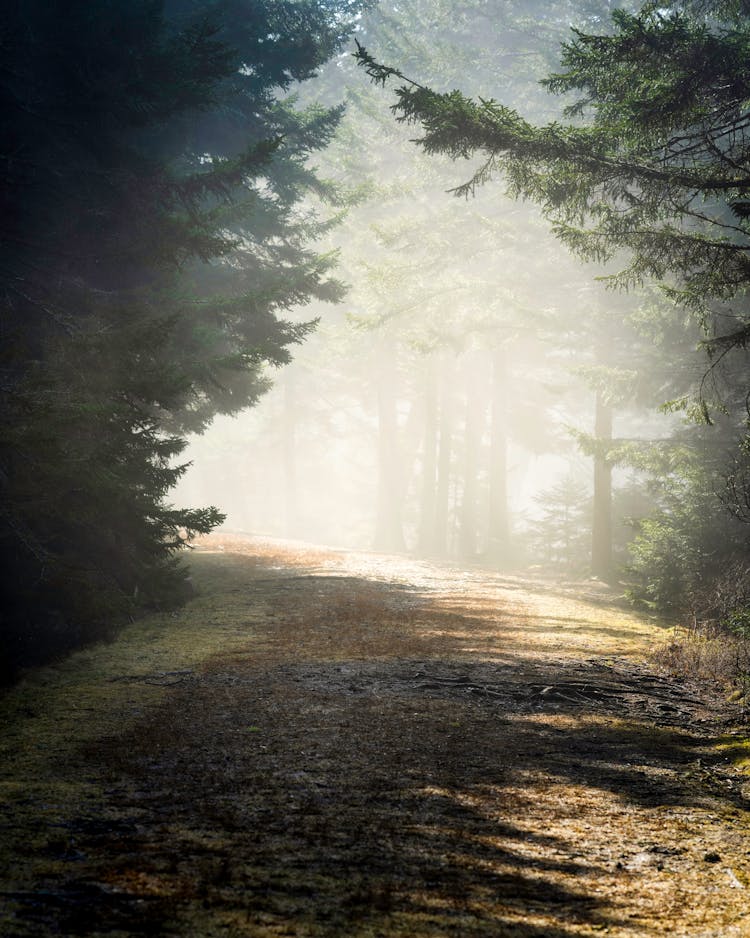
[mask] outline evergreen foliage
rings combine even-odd
[[[269,384],[262,368],[290,361],[290,349],[313,328],[286,320],[286,312],[310,299],[337,300],[343,287],[330,275],[335,257],[315,254],[309,242],[330,225],[312,208],[311,197],[340,203],[339,193],[310,169],[308,156],[328,143],[341,114],[339,108],[299,107],[286,94],[294,83],[311,77],[344,41],[366,0],[243,0],[43,3],[6,3],[0,33],[4,66],[0,82],[0,210],[4,228],[0,262],[0,319],[3,337],[0,460],[2,515],[0,554],[5,573],[0,648],[5,670],[98,634],[139,604],[172,602],[186,587],[176,553],[193,534],[210,530],[221,517],[217,509],[174,510],[165,499],[184,469],[177,463],[184,431],[204,429],[215,413],[232,413],[254,403]]]
[[[660,480],[655,496],[658,507],[636,523],[636,535],[630,549],[630,572],[633,580],[632,597],[661,613],[680,613],[700,605],[708,586],[738,557],[746,553],[746,529],[718,503],[716,490],[717,456],[711,459],[709,451],[696,447],[691,440],[688,446],[669,445],[649,453],[650,472]]]
[[[472,99],[457,91],[438,93],[377,62],[360,45],[357,58],[375,81],[402,80],[393,109],[398,120],[422,124],[423,134],[418,143],[428,153],[443,153],[455,159],[482,155],[482,164],[455,192],[466,195],[501,171],[513,195],[540,203],[558,236],[583,259],[605,262],[627,250],[631,261],[610,279],[626,289],[656,277],[671,298],[697,313],[708,329],[707,349],[715,354],[746,344],[750,330],[744,316],[744,293],[748,277],[747,253],[750,248],[750,175],[750,146],[746,64],[750,32],[747,14],[727,11],[720,17],[697,13],[680,4],[647,4],[636,14],[616,9],[612,14],[614,31],[611,35],[574,30],[574,39],[563,46],[562,70],[543,82],[553,94],[577,96],[564,110],[570,122],[533,126],[515,111],[491,99]]]
[[[285,474],[277,471],[283,449],[278,438],[279,420],[288,410],[280,387],[256,414],[196,442],[202,466],[214,459],[211,474],[223,473],[225,491],[237,490],[229,509],[233,525],[283,534],[284,505],[295,505],[300,537],[371,547],[376,527],[396,531],[392,539],[378,538],[379,545],[457,556],[464,536],[469,552],[505,565],[519,562],[520,542],[514,540],[515,497],[528,497],[522,478],[534,454],[573,449],[566,427],[590,428],[593,397],[582,388],[577,364],[588,363],[589,312],[596,304],[583,300],[590,277],[545,230],[533,206],[516,204],[497,190],[469,203],[445,197],[457,170],[449,161],[414,156],[407,127],[393,122],[386,100],[347,55],[331,64],[305,93],[333,100],[344,90],[348,110],[323,160],[325,174],[369,185],[368,194],[333,235],[342,245],[342,274],[351,285],[345,318],[332,311],[293,364],[298,402],[295,439],[298,464],[294,493],[285,491]],[[607,21],[612,3],[595,0],[588,3],[424,0],[382,1],[359,22],[357,36],[379,57],[421,75],[438,89],[460,84],[477,95],[499,86],[514,105],[537,120],[547,119],[554,99],[539,90],[538,79],[556,65],[558,48],[572,20],[585,29]],[[217,452],[233,432],[233,451],[246,468],[251,453],[258,482],[239,486],[231,459],[222,468]],[[483,427],[473,474],[464,456],[473,414]],[[376,482],[388,476],[391,499],[376,498]],[[377,507],[397,506],[400,519],[378,517]],[[391,377],[383,376],[381,346],[387,344]],[[468,402],[469,383],[481,384],[472,407]],[[581,315],[565,317],[571,294]],[[198,469],[186,479],[185,488],[199,480]]]
[[[536,496],[535,501],[538,507],[538,515],[532,526],[532,542],[535,562],[564,569],[569,573],[581,573],[587,570],[590,553],[590,541],[587,522],[591,511],[591,499],[590,492],[579,476],[570,473]]]
[[[693,3],[644,4],[638,12],[612,11],[610,28],[574,29],[572,39],[563,45],[561,66],[543,84],[566,104],[562,119],[535,125],[510,106],[457,91],[441,92],[407,78],[402,71],[381,64],[361,46],[356,58],[376,83],[398,82],[393,110],[398,121],[421,124],[420,147],[426,152],[475,162],[468,179],[453,190],[467,196],[497,175],[503,175],[513,196],[538,202],[559,238],[582,260],[619,265],[607,278],[609,285],[628,290],[657,281],[674,310],[654,341],[663,360],[654,375],[685,372],[684,342],[669,346],[672,326],[689,316],[702,332],[700,343],[710,360],[702,382],[685,380],[667,406],[673,411],[683,410],[698,424],[665,447],[656,447],[641,466],[662,481],[657,514],[640,524],[631,567],[638,581],[637,594],[662,610],[684,607],[710,581],[747,554],[747,531],[723,509],[717,496],[740,518],[748,504],[745,443],[737,453],[736,442],[746,431],[748,387],[745,356],[750,334],[747,300],[750,241],[750,147],[747,76],[750,24],[745,3]]]
[[[503,196],[469,207],[444,199],[454,169],[444,161],[409,158],[404,129],[395,126],[373,88],[354,93],[344,128],[350,130],[342,152],[348,169],[370,168],[376,175],[378,204],[362,207],[349,222],[352,238],[364,243],[353,274],[350,301],[357,310],[357,321],[388,341],[402,371],[416,376],[435,368],[441,375],[456,366],[450,389],[428,387],[434,379],[387,381],[398,389],[402,436],[407,436],[424,406],[422,454],[392,441],[381,446],[392,461],[399,454],[401,484],[387,486],[402,499],[406,544],[415,541],[411,528],[418,528],[419,549],[434,553],[461,551],[473,557],[472,541],[484,552],[483,515],[494,515],[503,534],[489,533],[487,553],[510,562],[517,553],[510,542],[506,501],[508,444],[543,449],[553,443],[552,421],[542,416],[543,385],[539,336],[545,307],[555,302],[553,287],[568,267],[561,248],[547,256],[537,243],[541,227],[529,209],[520,209]],[[551,65],[570,16],[589,23],[608,13],[609,4],[596,1],[586,5],[492,2],[447,3],[442,0],[411,0],[396,4],[383,2],[364,20],[357,36],[379,54],[428,76],[441,89],[459,80],[478,93],[500,83],[512,100],[544,117],[544,95],[537,92],[537,80]],[[467,460],[449,458],[450,451],[473,446],[472,413],[482,422],[485,402],[492,395],[491,454],[478,452],[478,488]],[[505,362],[490,381],[485,369],[463,368],[463,360],[481,349]],[[467,406],[468,383],[478,378],[484,384],[474,406]],[[433,468],[435,446],[443,451],[444,480]],[[447,537],[454,528],[467,532],[479,521],[478,529],[464,539]],[[451,514],[451,523],[430,521],[437,500],[440,519]],[[540,379],[531,391],[527,377],[532,370]],[[393,548],[404,543],[403,533],[389,541]],[[421,492],[417,521],[413,496]],[[439,537],[426,535],[434,526],[443,532]],[[381,429],[396,425],[388,418],[380,423]],[[578,287],[586,277],[574,270]],[[450,509],[446,485],[451,488]]]

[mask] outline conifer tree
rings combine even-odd
[[[481,166],[454,191],[466,195],[499,174],[506,178],[511,194],[539,202],[558,235],[580,257],[602,263],[627,250],[630,262],[610,279],[615,286],[632,287],[656,277],[669,297],[695,313],[707,327],[707,351],[716,356],[747,343],[750,327],[745,320],[744,293],[748,278],[746,255],[750,245],[750,199],[746,56],[750,35],[750,18],[735,4],[646,4],[637,14],[614,10],[612,34],[576,31],[562,50],[562,69],[543,82],[555,94],[578,95],[564,110],[570,122],[533,126],[515,110],[490,99],[472,99],[457,91],[438,93],[379,63],[360,45],[357,59],[376,82],[399,81],[394,108],[398,120],[421,124],[424,133],[417,143],[428,153],[460,158],[482,156]]]
[[[539,222],[532,220],[533,207],[519,207],[501,196],[464,205],[445,196],[455,168],[428,159],[412,162],[406,129],[395,126],[382,95],[353,71],[352,57],[345,56],[328,67],[318,83],[327,100],[334,100],[344,85],[349,109],[324,160],[327,175],[369,183],[369,195],[344,221],[342,276],[351,284],[345,308],[352,314],[335,326],[336,313],[324,311],[331,342],[316,364],[307,343],[302,368],[308,418],[300,431],[300,454],[315,446],[316,427],[327,420],[343,421],[354,375],[370,375],[379,334],[387,332],[396,358],[395,381],[399,445],[378,446],[376,435],[358,437],[347,457],[332,466],[335,490],[353,492],[354,464],[360,465],[362,504],[348,514],[349,529],[371,530],[356,543],[369,544],[377,527],[377,543],[413,546],[432,554],[457,549],[456,513],[463,502],[466,465],[458,456],[466,412],[462,377],[448,389],[444,376],[438,383],[437,400],[431,401],[422,372],[437,361],[442,374],[447,364],[473,345],[504,359],[503,374],[496,365],[493,392],[482,365],[481,394],[492,395],[492,455],[482,440],[473,535],[480,553],[498,563],[514,562],[518,555],[511,543],[509,471],[518,479],[530,452],[556,446],[560,435],[549,416],[551,396],[544,391],[538,348],[528,324],[556,302],[554,285],[568,275],[580,287],[587,279],[548,238],[544,250],[538,249]],[[610,3],[511,4],[503,0],[457,4],[434,0],[409,0],[405,3],[382,2],[360,22],[357,35],[384,55],[395,55],[403,65],[424,71],[443,88],[461,80],[480,93],[498,84],[540,119],[549,112],[535,82],[554,63],[558,44],[571,18],[582,24],[600,21]],[[328,536],[318,491],[313,488],[319,455],[300,474],[300,501],[309,520],[304,536],[313,536],[315,515],[321,519],[318,536]],[[372,507],[391,503],[369,491],[386,463],[376,455],[384,451],[401,462],[396,473],[390,466],[382,486],[401,502],[401,519],[373,519]],[[348,423],[350,434],[363,434],[363,426],[395,427],[394,421],[378,424],[375,413],[376,385],[368,380],[358,401],[371,419]],[[407,425],[423,413],[422,447],[401,446]],[[237,511],[250,528],[267,507]],[[249,454],[265,446],[261,438],[246,447]],[[330,417],[325,417],[322,397],[331,402]],[[529,272],[528,255],[534,256],[534,270]],[[403,531],[385,539],[382,531]],[[531,383],[529,368],[541,380]]]
[[[357,57],[376,82],[398,81],[396,118],[422,126],[420,145],[427,153],[480,159],[479,168],[455,187],[458,194],[468,194],[497,176],[505,178],[511,194],[538,202],[561,240],[585,261],[628,261],[608,277],[611,286],[631,289],[656,280],[673,307],[672,319],[680,323],[687,313],[703,331],[702,347],[708,354],[707,374],[701,382],[689,381],[670,405],[703,423],[721,426],[683,434],[658,471],[665,472],[664,510],[657,523],[641,525],[638,543],[642,572],[656,573],[655,555],[669,554],[666,536],[657,547],[658,533],[668,531],[694,546],[680,555],[693,576],[726,563],[727,551],[742,549],[717,499],[729,476],[726,500],[741,517],[746,479],[741,467],[746,444],[733,457],[727,431],[734,426],[735,446],[746,419],[746,351],[749,333],[746,297],[748,279],[750,139],[748,133],[746,65],[750,23],[743,3],[645,4],[636,14],[618,9],[597,29],[577,29],[562,50],[562,67],[544,81],[549,91],[566,96],[565,120],[535,125],[515,109],[488,98],[434,90],[376,61],[362,48]],[[660,595],[686,593],[665,575],[658,578]],[[680,345],[664,352],[674,370],[683,370]],[[657,447],[651,464],[654,470],[664,449]],[[657,341],[666,349],[669,325]],[[678,501],[692,505],[692,511],[678,510]],[[669,490],[682,492],[679,500],[670,496]]]
[[[3,619],[0,637],[4,660],[29,660],[101,631],[142,602],[167,603],[180,594],[184,578],[175,555],[186,539],[217,524],[217,509],[174,510],[167,495],[180,474],[181,432],[205,427],[215,413],[229,413],[253,403],[268,385],[261,367],[284,364],[312,326],[286,320],[285,312],[311,298],[336,300],[342,288],[331,276],[333,257],[317,255],[309,244],[327,225],[303,199],[313,196],[335,202],[338,195],[308,167],[308,156],[327,143],[341,114],[337,108],[299,107],[284,93],[316,71],[347,37],[362,3],[339,0],[234,0],[110,3],[81,0],[62,5],[33,1],[6,5],[2,14],[3,73],[0,77],[0,205],[4,228],[0,258],[0,298],[3,331],[2,432],[0,451],[2,502]]]
[[[551,567],[563,567],[568,573],[585,571],[588,565],[590,549],[587,534],[588,529],[587,518],[591,511],[591,494],[579,476],[571,472],[535,497],[538,515],[532,526],[533,540],[536,558]]]

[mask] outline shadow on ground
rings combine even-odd
[[[503,624],[431,605],[411,591],[354,577],[306,576],[257,578],[248,587],[248,601],[268,603],[268,624],[244,653],[218,656],[171,688],[168,702],[121,737],[99,742],[81,753],[81,766],[105,763],[109,779],[101,817],[74,820],[68,829],[69,872],[15,897],[20,934],[125,935],[475,936],[479,938],[562,938],[599,933],[645,935],[665,911],[663,877],[695,887],[685,872],[701,863],[680,825],[666,830],[665,820],[708,804],[715,810],[745,807],[737,791],[718,780],[711,791],[695,780],[711,743],[704,703],[692,693],[627,660],[513,654],[503,661]],[[494,636],[496,657],[484,655],[490,631]],[[644,878],[659,882],[657,891],[643,888]],[[509,630],[520,626],[506,609]]]

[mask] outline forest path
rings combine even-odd
[[[611,603],[604,588],[555,587],[471,569],[356,553],[318,551],[246,538],[213,537],[194,558],[199,595],[183,612],[134,625],[114,644],[93,649],[32,675],[0,703],[8,731],[1,748],[0,934],[4,936],[322,936],[571,938],[575,936],[750,936],[750,785],[729,759],[741,738],[731,736],[721,704],[698,688],[661,676],[642,660],[664,632]]]

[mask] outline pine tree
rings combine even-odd
[[[494,394],[492,432],[494,440],[491,475],[488,439],[481,440],[474,539],[479,552],[497,563],[515,562],[517,554],[511,541],[514,486],[507,477],[536,452],[559,445],[561,419],[550,412],[555,398],[545,390],[536,323],[557,303],[556,286],[567,276],[579,288],[587,281],[550,238],[539,248],[540,223],[533,220],[533,207],[519,207],[501,196],[464,205],[444,194],[456,170],[447,163],[411,159],[407,128],[395,126],[383,97],[354,68],[351,56],[342,56],[303,94],[335,101],[344,88],[348,109],[322,164],[326,175],[362,184],[363,202],[353,209],[331,241],[343,243],[341,276],[352,285],[346,301],[347,318],[322,309],[325,327],[319,334],[329,345],[307,343],[297,363],[306,418],[299,427],[300,455],[307,445],[316,453],[298,473],[303,536],[314,537],[316,516],[320,521],[317,537],[328,536],[339,493],[361,491],[359,504],[347,506],[346,535],[359,545],[371,544],[375,527],[377,463],[375,357],[379,334],[387,332],[395,358],[395,393],[399,420],[390,455],[399,454],[398,483],[387,483],[400,502],[400,518],[391,528],[401,527],[407,546],[418,544],[431,555],[457,549],[457,512],[465,485],[465,463],[458,457],[466,414],[460,350],[473,347],[506,360],[492,393],[485,361],[481,368],[481,395]],[[554,65],[558,43],[571,19],[585,26],[608,12],[609,3],[510,4],[502,0],[457,4],[434,0],[409,0],[405,3],[383,2],[361,19],[356,35],[404,65],[423,70],[443,88],[461,80],[481,94],[497,83],[541,119],[549,112],[536,80]],[[423,376],[429,362],[438,363],[437,434],[429,427],[431,410]],[[324,512],[315,482],[321,457],[330,469],[323,482],[333,491]],[[259,498],[256,511],[235,515],[250,529],[263,517],[263,529],[273,522]],[[245,445],[248,460],[266,449],[265,430],[253,419],[257,435]],[[419,450],[406,444],[405,429],[423,413]],[[336,422],[329,452],[315,438]],[[432,472],[428,440],[439,450],[438,468]],[[444,374],[448,362],[457,366],[450,388]],[[355,399],[365,412],[355,419],[348,405]],[[565,418],[584,426],[588,414]],[[207,448],[198,443],[195,451],[208,459]],[[348,445],[339,438],[345,431],[353,438]],[[363,393],[351,390],[358,379]],[[346,457],[332,460],[333,449]]]
[[[2,249],[0,291],[4,343],[0,456],[2,499],[1,553],[5,570],[1,637],[4,659],[29,660],[99,633],[141,603],[170,603],[180,592],[185,576],[175,558],[186,539],[217,524],[217,509],[174,510],[167,495],[184,468],[177,463],[184,430],[204,428],[214,414],[234,412],[256,401],[268,384],[261,367],[284,364],[312,326],[285,320],[285,312],[311,298],[337,300],[342,288],[330,275],[334,258],[315,254],[308,242],[328,226],[303,200],[310,195],[336,201],[337,195],[306,165],[309,154],[327,144],[340,116],[339,109],[299,108],[283,93],[312,74],[344,41],[362,4],[344,2],[152,2],[47,4],[35,1],[5,5],[2,34],[4,68],[0,83]]]
[[[532,525],[534,556],[551,568],[560,567],[570,573],[574,572],[583,573],[589,568],[590,549],[588,517],[591,511],[591,493],[579,475],[571,472],[534,498],[538,508],[538,516]]]
[[[746,344],[750,329],[745,320],[746,256],[750,231],[748,160],[746,55],[750,37],[750,22],[740,6],[716,3],[704,14],[701,4],[646,4],[639,13],[614,10],[612,34],[573,30],[573,39],[562,47],[562,70],[544,80],[549,92],[579,97],[564,110],[571,123],[530,124],[515,110],[490,99],[472,99],[457,90],[442,94],[405,77],[400,71],[378,64],[361,45],[357,58],[376,82],[399,81],[394,109],[400,121],[422,124],[421,148],[430,154],[444,154],[454,159],[482,155],[482,166],[454,191],[466,195],[498,174],[505,175],[511,194],[539,202],[559,237],[580,257],[600,263],[625,250],[630,263],[610,278],[612,285],[632,288],[653,277],[660,281],[667,296],[702,319],[708,332],[706,349],[716,356]]]
[[[686,592],[684,578],[677,587],[664,566],[676,541],[693,546],[674,550],[685,576],[707,575],[727,564],[727,552],[744,550],[716,499],[729,476],[727,500],[741,516],[746,478],[741,469],[745,444],[733,452],[726,432],[742,438],[746,421],[746,349],[750,332],[747,315],[748,163],[746,68],[750,23],[742,3],[645,4],[639,12],[613,11],[610,28],[577,29],[562,50],[562,67],[544,81],[549,91],[577,99],[564,110],[566,120],[537,125],[498,101],[431,89],[374,60],[364,48],[357,58],[376,82],[399,81],[395,110],[399,121],[422,124],[421,149],[456,159],[481,157],[480,167],[454,190],[464,196],[496,176],[504,176],[511,194],[539,203],[559,238],[582,259],[599,263],[629,260],[620,270],[608,272],[609,286],[631,289],[657,280],[678,324],[688,315],[703,332],[702,349],[709,354],[703,381],[688,380],[669,407],[684,410],[705,429],[691,428],[666,448],[673,454],[658,470],[660,446],[641,463],[662,474],[663,512],[651,523],[643,522],[636,545],[642,575],[650,568],[660,598]],[[668,360],[677,373],[694,364],[692,353],[681,360],[682,345],[665,348],[672,329],[667,322],[658,339],[664,353],[656,379]],[[670,493],[679,492],[684,511]]]

